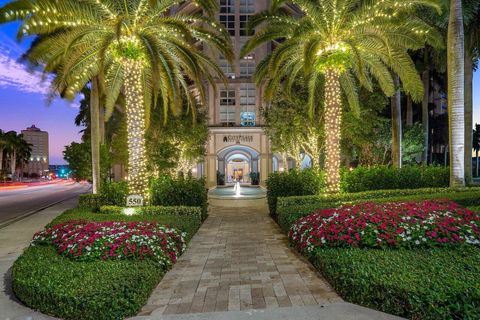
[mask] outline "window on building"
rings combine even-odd
[[[220,123],[224,126],[234,126],[235,124],[236,99],[235,88],[225,88],[220,90],[220,115]]]
[[[241,59],[248,60],[253,60],[255,59],[255,55],[254,52],[252,52],[250,53],[244,57],[240,57]],[[240,48],[243,48],[248,39],[249,38],[242,38],[239,40],[239,44]]]
[[[226,77],[230,79],[234,79],[235,77],[235,73],[233,69],[233,66],[225,60],[220,60],[220,66],[222,70]]]
[[[252,32],[248,32],[248,21],[251,15],[255,13],[255,1],[253,0],[240,0],[239,10],[240,12],[239,18],[240,24],[240,36],[249,36],[253,35],[253,30]]]
[[[251,77],[255,71],[255,62],[252,60],[245,60],[240,62],[240,76],[243,77]]]
[[[227,31],[231,36],[235,36],[235,0],[220,0],[220,10],[219,21],[223,24]]]
[[[256,120],[256,115],[255,111],[256,107],[256,89],[255,84],[250,83],[248,84],[240,84],[240,120],[241,126],[255,126]]]

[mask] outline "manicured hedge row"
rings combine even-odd
[[[201,208],[197,207],[179,206],[171,206],[167,207],[161,206],[147,206],[131,208],[127,208],[118,206],[101,206],[100,209],[100,213],[107,214],[125,214],[126,210],[128,210],[130,215],[134,214],[143,215],[160,216],[164,215],[169,216],[191,216],[198,217],[200,220],[202,217],[202,212]]]
[[[285,172],[277,172],[270,174],[266,182],[267,190],[267,197],[270,214],[275,220],[276,218],[277,198],[281,197],[292,196],[311,195],[318,194],[324,186],[322,173],[314,170],[307,169],[302,171],[292,170]]]
[[[83,209],[97,211],[99,211],[101,206],[107,205],[104,200],[102,196],[98,194],[83,194],[79,196],[78,204],[78,208]]]
[[[409,188],[407,189],[449,187],[449,168],[438,166],[407,166],[400,168],[389,166],[358,167],[352,170],[343,172],[341,182],[341,191],[350,193],[355,192],[361,192],[371,190],[402,189]]]
[[[449,172],[448,167],[432,166],[405,166],[401,168],[397,168],[389,166],[374,166],[370,167],[358,167],[352,170],[343,170],[341,177],[341,186],[342,192],[347,193],[377,190],[402,189],[433,188],[448,187],[449,183]],[[282,197],[320,194],[324,187],[324,174],[320,171],[307,170],[301,171],[292,170],[287,172],[278,172],[271,174],[267,180],[267,194],[270,213],[276,220],[276,214],[277,198]]]
[[[415,250],[396,249],[382,250],[350,248],[319,249],[312,258],[312,262],[339,294],[347,301],[410,319],[435,320],[460,319],[478,319],[480,312],[480,248],[471,246]]]
[[[202,220],[207,219],[208,201],[208,192],[204,179],[197,179],[190,177],[185,177],[174,178],[167,176],[157,179],[153,179],[150,184],[150,204],[153,206],[164,206],[166,207],[177,206],[200,207]],[[79,208],[92,210],[98,212],[102,206],[116,206],[120,207],[125,206],[128,189],[126,183],[122,182],[118,183],[110,183],[104,184],[98,194],[91,194],[81,195],[79,199]]]
[[[77,209],[79,208],[66,211],[47,225],[47,228],[52,226],[70,221],[89,221],[93,222],[116,221],[121,221],[125,222],[132,221],[149,221],[158,222],[164,225],[176,228],[187,233],[187,240],[191,238],[197,231],[201,225],[200,213],[198,208],[189,208],[189,212],[193,212],[196,214],[188,215],[178,215],[168,214],[162,215],[138,214],[130,215],[111,213],[106,214],[102,213],[95,213],[88,209]]]
[[[381,190],[356,193],[330,195],[296,196],[279,198],[277,211],[278,217],[277,221],[284,231],[288,231],[292,223],[301,217],[303,217],[317,210],[336,207],[346,203],[357,203],[371,201],[376,202],[399,201],[407,201],[433,199],[448,199],[456,202],[464,206],[476,206],[480,205],[480,188],[476,187],[474,188],[453,189],[445,188],[402,189],[396,190]]]
[[[127,260],[78,262],[58,255],[52,246],[35,246],[27,249],[15,262],[12,269],[14,293],[23,303],[46,314],[67,319],[83,319],[87,320],[120,319],[130,316],[134,316],[146,302],[151,292],[156,286],[162,277],[164,272],[158,263],[148,259],[141,261]]]

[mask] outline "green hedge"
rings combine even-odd
[[[200,219],[202,218],[202,212],[201,208],[197,207],[179,206],[172,206],[168,207],[160,206],[142,206],[144,207],[129,208],[133,214],[145,215],[156,216],[194,216]],[[100,213],[107,214],[125,214],[125,207],[113,206],[102,206],[100,209]]]
[[[98,194],[88,194],[80,195],[78,207],[84,209],[90,209],[98,212],[101,206],[124,206],[126,202],[126,198],[128,191],[128,187],[126,182],[113,182],[103,184]]]
[[[191,177],[184,177],[174,178],[167,176],[152,180],[150,188],[151,190],[151,206],[185,206],[200,207],[202,211],[202,218],[204,221],[207,217],[208,203],[208,192],[205,181],[204,179],[198,179]]]
[[[348,249],[319,249],[313,259],[313,263],[340,295],[347,301],[410,319],[435,320],[460,319],[478,319],[480,314],[480,249],[472,246],[418,250],[381,250],[352,248]]]
[[[317,210],[336,207],[346,203],[357,203],[369,201],[379,202],[394,201],[410,201],[432,199],[449,199],[465,206],[476,206],[480,205],[480,188],[476,187],[474,188],[453,189],[445,188],[402,189],[396,190],[380,190],[355,193],[332,195],[321,195],[303,196],[283,197],[278,199],[278,206],[277,210],[278,218],[278,222],[284,231],[288,231],[292,223],[301,217],[305,216]]]
[[[189,240],[197,231],[201,225],[200,213],[198,208],[189,208],[188,212],[194,212],[194,214],[186,216],[184,215],[175,215],[169,214],[161,215],[141,214],[129,215],[113,213],[95,213],[88,209],[77,209],[66,210],[65,212],[50,222],[46,227],[50,227],[54,225],[64,223],[70,221],[90,221],[94,222],[115,221],[148,221],[157,222],[161,224],[176,228],[187,233],[187,240]]]
[[[106,205],[104,201],[102,196],[98,194],[83,194],[79,196],[78,208],[88,210],[99,211],[101,206]]]
[[[342,175],[341,184],[341,188],[343,192],[359,192],[371,190],[402,189],[432,188],[441,187],[449,187],[449,168],[438,166],[407,166],[399,168],[387,166],[358,167],[350,171],[344,171]]]
[[[310,169],[305,170],[292,170],[285,172],[277,172],[270,174],[266,182],[267,190],[267,197],[270,215],[276,220],[276,216],[277,200],[279,197],[292,196],[311,195],[318,194],[324,186],[322,173]]]
[[[12,269],[13,283],[13,291],[20,300],[30,307],[47,314],[66,319],[93,319],[97,320],[108,319],[122,319],[129,316],[134,316],[146,302],[151,292],[156,286],[162,277],[164,272],[159,264],[150,260],[138,261],[128,260],[77,262],[58,255],[52,246],[37,246],[28,248],[15,262]]]

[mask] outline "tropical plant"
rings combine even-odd
[[[22,134],[18,134],[14,131],[9,131],[5,133],[2,132],[0,138],[0,148],[2,156],[1,159],[2,163],[4,152],[9,160],[10,166],[9,170],[11,175],[12,181],[16,181],[16,176],[17,168],[21,167],[23,175],[23,168],[24,164],[28,162],[31,155],[31,144],[27,143],[24,139]]]
[[[266,98],[270,99],[281,83],[286,82],[286,92],[291,94],[292,83],[302,76],[309,89],[309,107],[311,116],[320,104],[321,91],[324,91],[324,123],[326,158],[325,162],[327,191],[335,193],[340,191],[340,151],[342,108],[342,92],[351,108],[359,115],[357,88],[359,84],[371,91],[374,79],[378,82],[381,88],[388,97],[396,93],[392,73],[399,75],[404,90],[415,101],[421,100],[423,93],[423,86],[408,51],[422,48],[427,43],[437,46],[441,45],[438,34],[420,18],[409,13],[421,6],[428,6],[440,10],[436,0],[407,0],[400,2],[396,0],[366,1],[362,2],[351,0],[292,0],[305,13],[300,17],[292,16],[283,11],[282,6],[286,1],[278,0],[273,2],[270,10],[256,15],[250,20],[250,28],[260,28],[257,32],[246,44],[242,50],[241,57],[267,41],[276,41],[276,49],[259,64],[255,76],[258,83],[266,83]]]
[[[285,156],[294,160],[296,169],[300,169],[304,155],[308,155],[311,159],[312,167],[318,167],[320,158],[321,147],[323,142],[321,128],[318,124],[320,118],[316,116],[312,120],[308,115],[307,109],[308,99],[308,91],[304,87],[297,85],[295,89],[295,96],[290,96],[283,94],[283,90],[279,90],[274,97],[270,106],[262,109],[262,117],[264,120],[264,131],[270,140],[272,152],[277,152]]]
[[[410,163],[416,163],[416,159],[423,154],[423,147],[424,149],[423,140],[423,129],[421,123],[415,123],[409,128],[404,131],[402,142],[402,156],[403,162]]]
[[[205,148],[208,138],[207,114],[197,105],[194,119],[188,112],[183,112],[176,117],[168,116],[168,125],[165,125],[164,115],[157,113],[152,114],[151,119],[151,125],[147,132],[147,154],[149,162],[149,168],[159,176],[163,174],[188,174],[195,164],[200,161],[206,152]]]
[[[480,124],[475,124],[475,129],[473,130],[472,139],[472,144],[474,151],[475,149],[476,167],[476,172],[475,176],[478,177],[479,175],[479,161],[480,141]]]
[[[464,43],[464,31],[462,5],[462,0],[451,0],[448,30],[447,51],[448,100],[449,142],[450,170],[450,187],[461,187],[465,186],[465,142],[464,138],[465,134],[464,101],[465,102],[464,56],[465,52]]]
[[[39,35],[40,39],[34,43],[28,54],[30,60],[43,65],[45,72],[56,72],[51,87],[63,96],[71,98],[90,81],[99,81],[98,86],[104,94],[106,117],[110,116],[119,95],[124,94],[126,108],[129,158],[128,163],[129,193],[147,196],[147,170],[145,140],[145,133],[151,109],[160,95],[164,113],[178,113],[182,98],[186,97],[188,107],[195,106],[196,100],[191,84],[195,85],[199,98],[203,100],[206,95],[202,80],[214,83],[213,73],[223,78],[222,70],[200,50],[202,42],[231,60],[232,54],[229,35],[209,18],[214,14],[218,4],[212,0],[196,0],[195,4],[201,6],[205,15],[171,14],[178,1],[168,0],[127,0],[123,1],[105,0],[65,0],[61,1],[39,0],[15,0],[0,8],[0,23],[23,19],[19,35]]]

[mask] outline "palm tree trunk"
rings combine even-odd
[[[11,160],[11,169],[12,181],[16,181],[15,173],[16,171],[16,151],[17,150],[13,149]]]
[[[105,120],[105,109],[102,105],[99,109],[99,121],[100,139],[100,144],[105,144],[105,125],[106,127]]]
[[[90,105],[91,129],[91,149],[92,171],[92,185],[93,193],[96,194],[99,192],[101,182],[100,171],[100,138],[99,115],[99,88],[98,79],[94,78],[93,77],[91,85]]]
[[[450,11],[448,31],[447,58],[448,94],[449,138],[450,172],[450,187],[461,187],[465,186],[465,132],[464,101],[465,97],[464,86],[464,34],[463,25],[462,0],[452,0],[450,3]]]
[[[473,136],[473,60],[469,52],[466,50],[464,63],[465,69],[465,179],[467,184],[471,184],[473,179],[472,174],[472,162]]]
[[[412,100],[410,95],[407,96],[406,116],[406,126],[408,127],[412,127],[413,123],[413,105]]]
[[[148,185],[146,169],[145,126],[145,118],[144,101],[141,83],[141,75],[142,71],[141,62],[127,59],[124,64],[125,70],[125,81],[124,86],[126,102],[128,142],[128,180],[129,194],[134,195],[139,195],[146,199],[148,195],[147,191]]]
[[[479,150],[476,150],[476,177],[480,176],[479,175]]]
[[[330,193],[338,193],[340,190],[340,152],[341,132],[342,110],[340,88],[340,74],[337,70],[329,69],[325,74],[325,137],[326,157],[325,161],[326,177],[326,191]]]
[[[428,108],[429,106],[430,84],[430,73],[428,69],[422,73],[422,80],[424,88],[424,94],[422,102],[422,128],[424,139],[424,146],[422,154],[422,162],[427,165],[428,161],[429,141],[429,112]]]
[[[401,168],[402,166],[402,128],[401,105],[401,99],[400,84],[399,77],[395,75],[394,79],[397,90],[393,97],[391,99],[392,126],[392,160],[393,166]]]
[[[1,148],[0,151],[0,174],[3,169],[3,158],[4,148]]]

